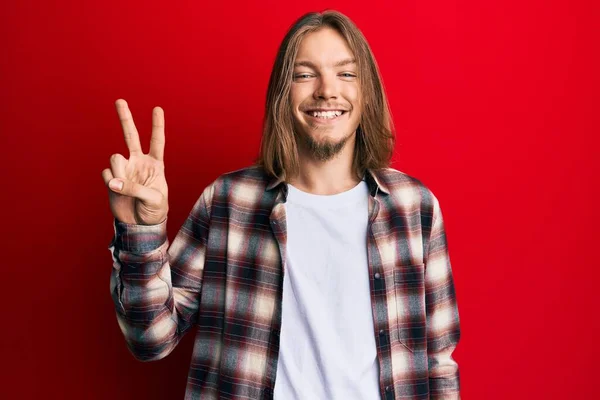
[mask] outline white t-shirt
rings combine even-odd
[[[316,195],[304,192],[290,185],[286,204],[287,228],[286,268],[283,285],[282,324],[274,398],[278,400],[356,400],[380,399],[378,375],[379,371],[373,325],[367,260],[368,185],[362,180],[357,186],[345,192],[333,195]]]

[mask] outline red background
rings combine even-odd
[[[599,262],[594,252],[598,243],[598,166],[599,100],[598,1],[407,1],[398,2],[358,1],[307,2],[285,5],[275,1],[247,5],[223,1],[208,6],[193,2],[104,1],[94,4],[77,1],[49,2],[20,1],[3,4],[0,20],[1,56],[0,142],[2,151],[3,278],[1,398],[183,399],[194,334],[190,332],[170,356],[156,363],[139,363],[129,354],[116,322],[109,291],[111,216],[101,173],[115,151],[128,156],[113,101],[121,97],[129,102],[146,152],[149,144],[152,106],[161,105],[166,112],[166,162],[171,204],[169,236],[172,240],[203,188],[221,173],[247,166],[257,154],[267,82],[277,47],[291,23],[304,12],[334,8],[353,18],[368,39],[379,63],[397,127],[398,142],[393,166],[421,179],[439,197],[445,218],[461,318],[462,338],[455,355],[461,369],[463,399],[577,399],[594,397],[598,367]]]

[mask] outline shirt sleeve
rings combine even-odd
[[[448,248],[443,218],[438,199],[433,196],[434,203],[432,228],[428,248],[425,273],[428,353],[429,382],[431,399],[460,399],[460,390],[459,367],[452,355],[460,339],[460,329],[458,309]]]
[[[167,237],[166,220],[157,225],[145,225],[127,224],[114,219],[113,223],[115,234],[108,248],[112,256],[113,264],[110,279],[110,289],[116,312],[117,321],[130,351],[137,360],[144,361],[151,361],[163,358],[172,351],[189,328],[194,325],[197,319],[209,226],[212,185],[205,189],[196,202],[183,225],[170,245]]]

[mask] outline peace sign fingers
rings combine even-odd
[[[118,99],[115,103],[117,111],[122,127],[126,143],[131,155],[141,155],[142,151],[138,132],[135,126],[132,115],[128,107],[127,102],[123,99]]]

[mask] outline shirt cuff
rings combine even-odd
[[[144,254],[158,249],[167,239],[167,228],[166,230],[167,219],[158,224],[152,225],[128,224],[120,221],[115,218],[113,220],[115,235],[110,245],[123,251],[138,254]]]

